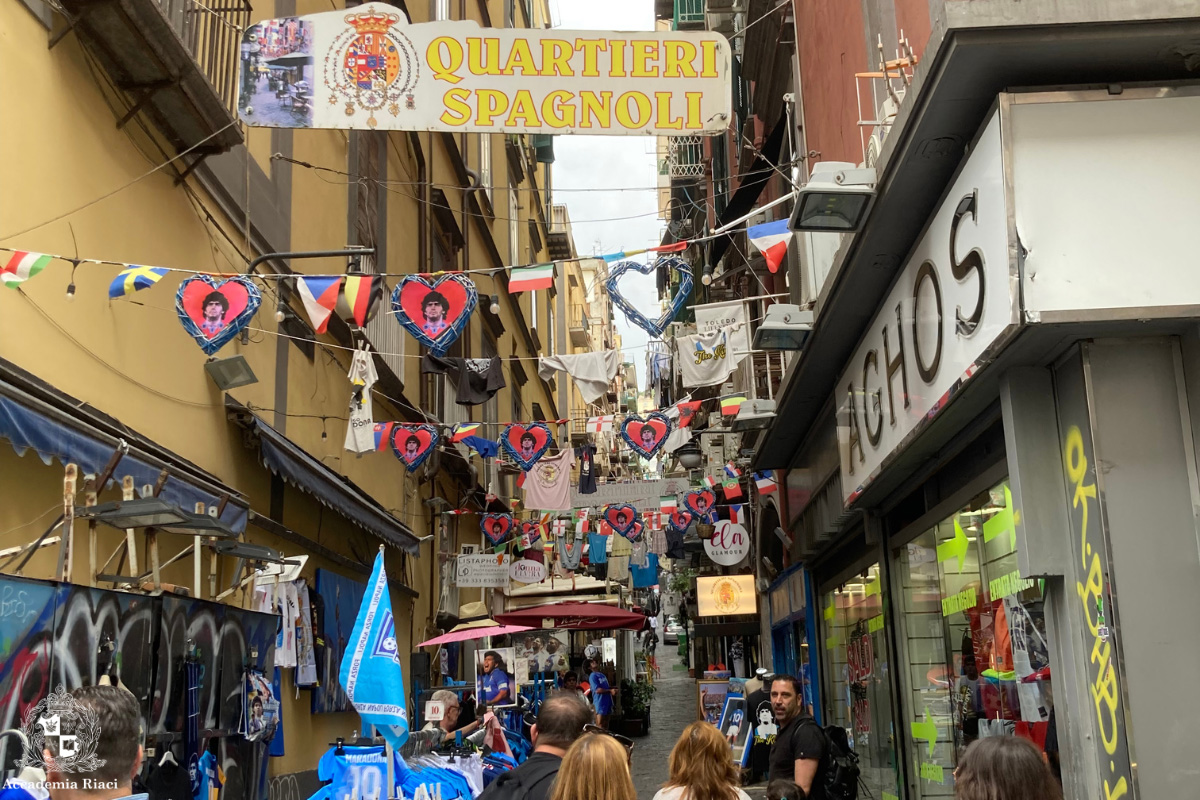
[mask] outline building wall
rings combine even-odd
[[[873,55],[866,52],[863,10],[859,3],[797,3],[795,14],[805,141],[809,152],[816,152],[807,160],[808,169],[815,161],[845,161],[858,164],[863,158],[857,122],[858,116],[854,73],[876,70]]]

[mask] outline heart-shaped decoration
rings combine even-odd
[[[440,275],[431,283],[426,275],[408,275],[401,279],[392,294],[392,310],[398,322],[435,356],[441,356],[459,336],[476,307],[478,300],[475,284],[459,272]]]
[[[514,461],[524,470],[528,471],[545,453],[555,442],[548,426],[541,422],[523,423],[510,423],[504,430],[500,439],[500,444]]]
[[[513,527],[514,522],[512,514],[498,513],[483,514],[480,520],[480,526],[483,533],[493,545],[497,545],[506,540]]]
[[[638,540],[641,536],[644,530],[644,525],[640,520],[636,520],[634,524],[629,531],[624,533],[625,538],[631,542]]]
[[[261,303],[261,295],[257,286],[247,278],[235,277],[220,282],[207,275],[198,275],[186,279],[179,286],[176,297],[176,310],[183,327],[197,342],[207,355],[212,355],[248,325]]]
[[[706,489],[702,490],[694,490],[689,492],[685,495],[684,502],[686,507],[696,518],[705,519],[712,514],[716,498],[714,494],[711,490]]]
[[[543,527],[540,522],[527,520],[520,523],[522,540],[528,542],[527,547],[532,547],[538,544],[541,540],[541,536]]]
[[[605,508],[603,519],[618,533],[627,537],[638,521],[638,511],[631,505],[623,504],[621,505],[611,505]]]
[[[670,527],[679,533],[683,533],[687,530],[694,518],[693,514],[689,511],[683,510],[676,510],[670,515],[669,522]]]
[[[693,285],[693,275],[691,267],[687,262],[675,256],[661,256],[652,263],[642,264],[632,261],[623,261],[610,266],[606,287],[613,303],[623,312],[629,322],[648,332],[652,337],[660,337],[686,302],[691,293]],[[641,313],[621,295],[618,285],[620,278],[626,273],[632,270],[643,274],[650,274],[663,266],[676,272],[680,277],[678,290],[667,308],[657,320],[652,321]]]
[[[651,459],[663,446],[671,430],[671,421],[666,415],[659,412],[649,412],[644,419],[637,416],[626,416],[621,427],[621,435],[632,450],[645,459]]]
[[[402,424],[398,423],[393,426],[391,434],[391,445],[394,453],[405,465],[409,473],[415,471],[433,452],[440,438],[436,427],[426,424]]]

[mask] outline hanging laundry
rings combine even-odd
[[[491,399],[506,383],[502,373],[502,365],[499,357],[475,359],[435,356],[427,353],[421,359],[421,374],[450,374],[457,382],[456,404],[466,406],[482,404]]]
[[[675,340],[680,357],[679,362],[682,382],[685,387],[697,387],[718,385],[724,382],[743,359],[745,354],[735,354],[728,345],[728,336],[733,328],[722,328],[708,333],[688,336],[678,336]]]
[[[297,670],[294,676],[295,684],[301,687],[307,687],[317,684],[316,660],[311,602],[308,588],[305,579],[295,580],[300,616],[297,638]]]
[[[564,371],[573,378],[584,402],[588,404],[596,402],[605,392],[616,376],[621,364],[621,354],[617,349],[599,352],[570,355],[557,355],[539,358],[538,373],[543,380],[553,379],[555,371]]]
[[[578,489],[581,494],[590,494],[598,492],[597,485],[594,458],[597,448],[592,443],[587,443],[575,448],[575,455],[580,464],[580,468]]]
[[[660,528],[651,530],[649,540],[649,552],[656,555],[666,555],[667,551],[667,536],[666,529]]]
[[[644,568],[648,565],[649,549],[649,543],[645,540],[641,540],[633,543],[630,561],[631,568]]]
[[[588,534],[588,558],[590,564],[602,564],[606,563],[608,559],[607,550],[607,543],[611,537],[607,537],[601,534]]]
[[[658,584],[658,555],[649,554],[643,567],[631,563],[632,588],[648,588]]]
[[[607,577],[612,580],[618,582],[622,582],[628,579],[630,575],[630,556],[626,555],[619,556],[613,555],[608,562],[608,568]],[[614,543],[619,540],[623,539],[623,537],[614,537]]]
[[[348,376],[353,388],[349,411],[349,419],[344,446],[347,451],[358,453],[370,452],[376,450],[371,391],[378,378],[369,348],[365,345],[355,349]]]
[[[565,511],[571,508],[570,500],[571,470],[574,463],[574,451],[568,447],[555,456],[544,456],[538,460],[526,474],[524,504],[526,508],[547,511]]]
[[[579,568],[584,544],[582,540],[577,539],[573,536],[564,536],[558,540],[557,545],[559,563],[566,571],[574,571]]]

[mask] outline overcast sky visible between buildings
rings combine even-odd
[[[628,189],[656,187],[656,139],[651,136],[590,136],[560,135],[555,137],[554,202],[568,205],[575,244],[580,256],[636,250],[659,244],[664,224],[657,218],[656,191],[632,191]],[[555,27],[571,30],[654,31],[654,0],[552,0]],[[628,323],[620,309],[614,309],[615,323],[622,338],[623,360],[636,363],[640,390],[645,388],[645,346],[649,335]],[[622,294],[649,319],[660,315],[654,276],[631,273],[621,280]],[[645,254],[634,258],[641,264],[648,260]],[[572,191],[579,189],[607,189],[611,191]]]

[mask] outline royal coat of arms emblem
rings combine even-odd
[[[344,18],[348,27],[335,37],[324,59],[324,83],[331,91],[330,104],[345,100],[345,114],[352,117],[361,110],[368,112],[367,125],[377,127],[375,113],[385,110],[393,116],[399,116],[402,100],[406,109],[414,108],[413,93],[419,73],[419,61],[416,56],[416,48],[407,36],[393,27],[401,20],[401,15],[369,9],[359,13],[349,14]]]

